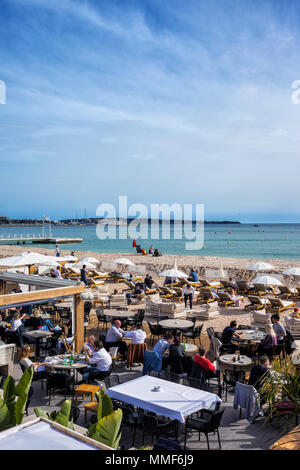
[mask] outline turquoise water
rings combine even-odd
[[[242,224],[238,225],[232,224],[221,225],[210,224],[205,226],[204,248],[198,251],[186,251],[185,246],[186,240],[173,240],[171,228],[171,240],[150,240],[141,240],[136,242],[147,250],[152,243],[153,248],[158,248],[162,253],[171,254],[248,258],[300,260],[300,224],[267,224],[255,227],[251,224]],[[98,240],[96,233],[96,226],[74,226],[70,227],[52,227],[52,237],[68,237],[83,238],[83,243],[61,245],[61,249],[101,252],[132,252],[132,240]],[[12,228],[0,227],[0,236],[15,236],[38,234],[42,233],[41,227]],[[27,244],[28,247],[37,246],[54,249],[54,245],[35,245]]]

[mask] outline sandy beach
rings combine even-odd
[[[200,276],[205,276],[205,270],[208,269],[218,270],[222,264],[223,269],[227,271],[227,277],[231,277],[234,279],[242,279],[249,280],[254,279],[256,273],[246,270],[249,265],[261,260],[257,259],[229,258],[180,255],[162,255],[161,257],[145,256],[133,252],[129,253],[99,253],[91,251],[75,251],[75,256],[79,259],[84,257],[91,256],[99,260],[99,263],[104,262],[111,262],[116,259],[121,257],[125,257],[131,260],[136,265],[140,264],[146,266],[146,271],[153,275],[157,275],[161,272],[174,266],[175,259],[176,260],[178,269],[188,274],[193,267]],[[51,249],[39,248],[28,244],[23,246],[9,245],[0,245],[0,258],[11,256],[18,253],[26,251],[33,251],[48,255],[55,256],[55,248]],[[262,261],[272,264],[275,269],[271,272],[281,274],[285,270],[296,265],[295,261],[276,259],[265,259]],[[64,250],[61,244],[61,256],[70,255],[70,250]],[[284,275],[284,283],[291,283],[290,277]]]
[[[146,272],[152,275],[155,281],[162,285],[164,279],[157,276],[159,273],[174,266],[175,259],[177,262],[177,267],[184,272],[189,273],[191,268],[195,268],[200,276],[205,277],[205,269],[211,269],[218,270],[222,265],[228,276],[234,279],[244,279],[249,280],[254,279],[257,273],[248,271],[247,268],[250,264],[261,260],[253,259],[210,257],[164,255],[160,257],[145,256],[134,253],[99,253],[88,251],[75,251],[75,257],[82,258],[88,256],[92,256],[99,260],[99,265],[98,267],[101,271],[101,262],[110,262],[120,257],[125,257],[131,260],[135,264],[146,265]],[[203,338],[205,343],[207,338],[205,332],[207,327],[212,326],[218,331],[222,331],[224,327],[228,325],[230,321],[235,319],[241,324],[251,325],[251,311],[236,307],[231,306],[228,308],[220,307],[220,316],[204,322],[203,329]],[[36,248],[37,247],[29,245],[23,246],[4,245],[0,247],[0,258],[9,256],[26,251],[33,251],[53,256],[55,253],[55,249]],[[295,261],[275,260],[263,260],[272,264],[275,269],[271,272],[281,274],[285,269],[295,266]],[[116,288],[121,292],[127,285],[121,283],[119,284],[108,284],[107,288],[109,293]],[[95,333],[97,325],[96,315],[92,315],[93,319],[89,328],[89,333]],[[283,281],[285,285],[294,285],[294,281],[288,276],[284,276]],[[61,245],[61,256],[70,254],[70,250],[63,250]],[[286,312],[282,312],[282,317],[286,316]],[[143,304],[139,306],[143,309]]]

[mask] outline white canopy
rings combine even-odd
[[[274,265],[273,267],[271,264],[263,262],[257,262],[248,267],[248,270],[253,271],[261,271],[270,270],[274,269]]]
[[[296,267],[292,268],[290,268],[284,271],[283,274],[287,275],[300,276],[300,268]]]
[[[81,259],[80,258],[80,263],[86,264],[87,263],[95,263],[99,264],[99,260],[95,259],[97,258],[91,257],[85,257]]]
[[[113,263],[127,265],[133,265],[135,264],[131,261],[125,258],[119,258],[115,260],[113,260]]]
[[[160,277],[164,277],[181,278],[186,278],[188,277],[185,273],[178,270],[177,267],[177,263],[175,259],[174,268],[167,270],[159,274]]]
[[[283,284],[277,279],[273,277],[265,275],[266,276],[259,276],[255,278],[252,282],[254,284],[259,284],[267,286],[283,286]]]
[[[30,252],[23,255],[18,255],[0,259],[0,266],[16,267],[19,266],[28,266],[38,264],[43,264],[46,260],[50,259],[46,256],[38,253]]]

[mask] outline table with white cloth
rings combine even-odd
[[[202,409],[215,409],[216,404],[222,401],[218,395],[205,391],[189,387],[154,377],[146,375],[138,378],[110,388],[107,390],[107,394],[113,399],[126,403],[154,413],[158,415],[178,420],[180,423],[184,423],[186,417]],[[155,386],[160,386],[160,391],[154,391]]]

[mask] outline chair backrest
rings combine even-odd
[[[31,400],[34,390],[32,386],[30,386],[28,393],[25,409],[27,415],[28,413],[28,408],[30,404]]]
[[[203,386],[205,380],[203,376],[201,375],[200,374],[199,378],[191,377],[187,377],[184,379],[187,386],[197,389],[201,390]]]
[[[213,327],[210,327],[206,329],[206,331],[210,339],[213,337],[215,337],[215,332]]]
[[[80,411],[79,407],[72,404],[71,407],[69,419],[70,422],[73,417],[73,423],[76,424],[80,415]]]
[[[110,375],[109,377],[105,377],[104,381],[105,381],[106,388],[110,388],[112,387],[120,384],[120,380],[118,375],[114,374],[115,375]]]
[[[204,410],[203,412],[203,416],[205,416],[205,414],[208,418],[208,423],[206,431],[208,432],[212,432],[218,429],[219,425],[220,426],[224,411],[224,409],[219,411],[218,411],[214,412],[208,413],[205,412],[209,410]]]
[[[194,330],[193,334],[193,338],[198,338],[196,337],[200,336],[202,329],[204,324],[200,325],[198,325]]]
[[[162,437],[158,439],[154,445],[152,450],[155,452],[175,450],[184,450],[183,446],[178,443],[178,442],[170,440],[166,438],[162,438]]]

